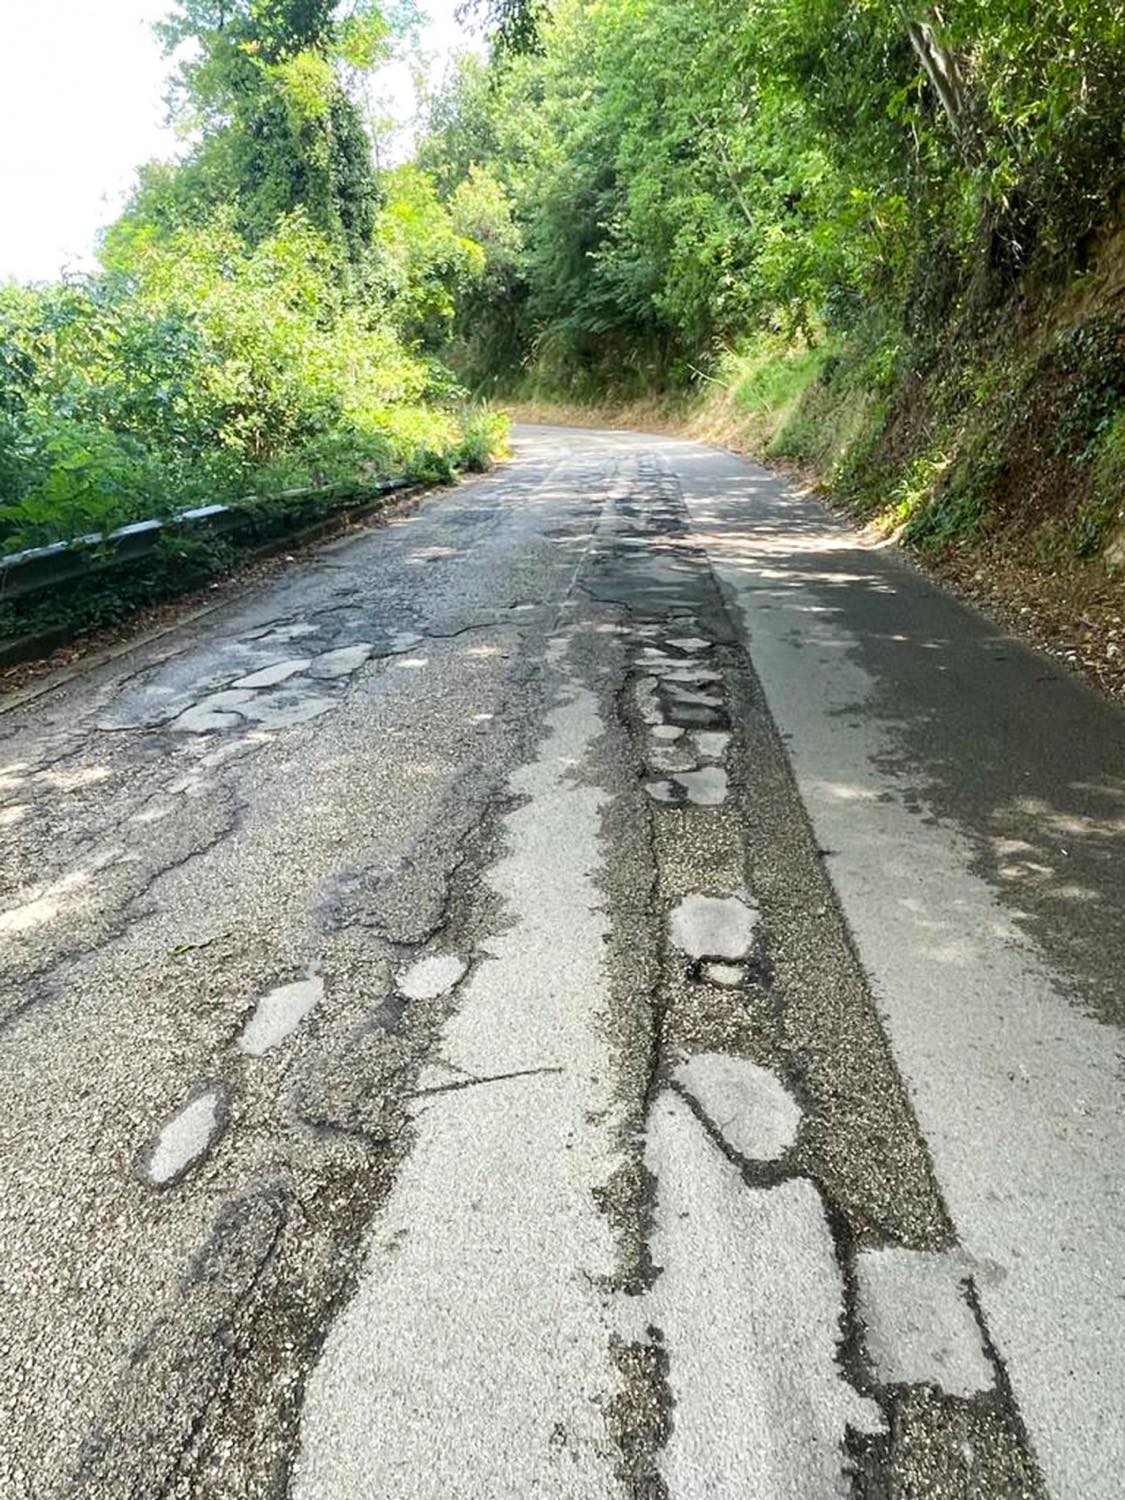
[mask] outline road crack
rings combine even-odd
[[[564,1070],[560,1067],[542,1067],[482,1076],[474,1076],[447,1084],[432,1086],[416,1090],[410,1097],[422,1098],[474,1088],[484,1085],[528,1077],[547,1075],[561,1075]]]

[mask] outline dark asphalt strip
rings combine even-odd
[[[666,466],[649,458],[640,465],[626,500],[615,507],[615,528],[601,536],[582,581],[588,593],[633,627],[658,626],[661,639],[691,630],[712,641],[706,665],[721,668],[727,716],[735,731],[729,757],[731,793],[724,807],[649,806],[656,887],[646,920],[661,919],[686,892],[747,886],[764,917],[746,981],[734,990],[708,983],[698,968],[665,947],[651,1006],[656,1033],[652,1095],[681,1054],[717,1051],[751,1059],[782,1077],[804,1108],[804,1126],[791,1156],[765,1165],[738,1159],[706,1119],[705,1128],[751,1186],[767,1186],[801,1175],[817,1183],[835,1240],[847,1295],[838,1356],[853,1385],[882,1404],[889,1425],[886,1437],[852,1436],[851,1460],[856,1497],[961,1496],[968,1476],[965,1454],[971,1450],[973,1495],[1039,1498],[1046,1493],[996,1350],[997,1387],[968,1400],[929,1388],[878,1388],[864,1360],[861,1322],[854,1298],[854,1256],[867,1246],[946,1250],[957,1241],[921,1136],[749,654],[703,551],[689,539],[690,524],[677,483]],[[654,1494],[655,1458],[647,1445],[676,1417],[653,1418],[653,1391],[665,1387],[676,1353],[657,1340],[628,1351],[624,1364],[636,1381],[634,1428],[625,1428],[634,1495]],[[651,766],[647,725],[627,714],[637,777],[642,782],[661,773]],[[619,951],[636,943],[637,918],[621,892]],[[632,1179],[635,1214],[646,1219],[648,1186],[641,1173]],[[655,552],[663,565],[655,576],[645,563]]]

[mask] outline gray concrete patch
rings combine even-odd
[[[426,1000],[435,999],[452,991],[464,976],[468,968],[467,962],[455,953],[427,955],[396,974],[396,985],[400,993],[408,1000]]]
[[[745,1059],[720,1053],[698,1053],[674,1069],[673,1077],[693,1098],[733,1149],[749,1161],[773,1161],[785,1154],[794,1145],[801,1122],[801,1111],[795,1100],[774,1073]]]
[[[324,981],[319,975],[314,974],[304,979],[275,988],[260,998],[254,1012],[239,1037],[237,1045],[240,1051],[251,1056],[261,1056],[287,1038],[322,1000],[324,992]]]
[[[634,684],[634,698],[639,714],[646,724],[657,727],[664,721],[657,699],[658,680],[652,677],[643,677]]]
[[[693,770],[697,767],[698,761],[687,742],[666,744],[657,744],[649,748],[646,759],[649,769],[655,772],[681,772]]]
[[[715,897],[695,893],[686,898],[672,911],[670,919],[670,937],[675,946],[693,958],[742,959],[749,953],[760,914],[738,896]]]
[[[697,730],[692,732],[692,739],[700,755],[708,759],[720,759],[726,752],[732,737],[729,732],[717,731]]]
[[[372,644],[367,642],[359,642],[325,652],[316,657],[311,666],[308,675],[315,678],[333,680],[349,676],[365,663],[371,655],[374,648]]]
[[[141,1172],[155,1187],[168,1187],[177,1181],[210,1150],[226,1123],[226,1107],[229,1094],[228,1086],[219,1081],[202,1086],[162,1127],[156,1139],[141,1159]]]
[[[856,1259],[858,1310],[863,1323],[866,1352],[876,1379],[883,1384],[924,1384],[937,1386],[948,1395],[966,1397],[994,1388],[995,1373],[982,1345],[980,1330],[963,1286],[968,1275],[965,1256],[958,1252],[922,1252],[890,1248],[862,1251]]]
[[[728,780],[726,771],[720,767],[708,766],[695,770],[676,774],[673,779],[682,787],[691,803],[702,806],[718,806],[726,800],[728,788]]]
[[[422,641],[424,637],[420,633],[413,631],[397,631],[391,636],[390,649],[392,653],[406,652]]]
[[[286,643],[318,633],[319,626],[307,621],[298,621],[286,625],[277,627],[260,636],[248,636],[243,638],[253,640],[259,645],[268,645],[276,643]]]
[[[648,672],[661,671],[665,669],[671,670],[685,665],[683,658],[671,655],[652,647],[646,647],[637,655],[636,662],[641,670]]]
[[[270,729],[283,729],[293,727],[320,716],[334,708],[337,702],[335,698],[308,692],[283,691],[278,693],[263,693],[256,696],[245,708],[242,713],[247,721]]]
[[[206,696],[177,716],[171,723],[171,729],[178,732],[199,734],[232,727],[242,722],[246,707],[254,701],[254,691],[230,689]]]
[[[722,680],[721,673],[712,669],[698,665],[683,664],[660,668],[661,682],[673,682],[681,684],[705,684],[717,683]]]
[[[310,658],[304,657],[284,660],[265,667],[235,681],[231,686],[235,689],[256,689],[273,687],[300,673],[309,666]]]
[[[837,1360],[838,1324],[843,1311],[843,1284],[820,1198],[808,1181],[790,1181],[766,1190],[746,1188],[738,1172],[717,1150],[683,1101],[666,1091],[652,1105],[646,1163],[657,1184],[652,1259],[659,1272],[642,1314],[663,1331],[675,1415],[659,1466],[674,1500],[821,1500],[850,1494],[844,1441],[848,1428],[873,1435],[884,1428],[878,1408],[848,1385]]]

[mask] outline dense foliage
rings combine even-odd
[[[487,8],[508,28],[537,16],[535,47],[499,48],[489,67],[470,57],[433,108],[422,157],[450,190],[471,171],[489,171],[510,199],[523,248],[519,263],[523,351],[549,377],[570,382],[633,370],[639,384],[676,376],[757,327],[816,334],[869,316],[872,304],[907,326],[940,319],[958,302],[992,303],[1038,258],[1081,256],[1125,178],[1125,7],[1117,0],[963,0],[945,11],[885,0],[558,0],[551,11],[504,0]],[[511,319],[508,289],[494,314]]]
[[[346,6],[334,0],[185,0],[163,30],[170,48],[190,42],[174,82],[172,100],[193,141],[182,162],[144,168],[131,203],[103,238],[102,273],[53,285],[0,287],[0,536],[9,548],[94,531],[195,503],[279,492],[339,478],[404,470],[440,475],[485,458],[497,435],[494,419],[467,411],[460,387],[434,355],[448,340],[456,300],[484,278],[485,251],[462,230],[427,178],[413,168],[377,173],[355,84],[387,52],[395,34],[384,13],[368,3]]]
[[[948,6],[900,0],[478,0],[473,10],[500,29],[490,61],[467,56],[432,102],[419,156],[451,205],[468,185],[485,181],[505,216],[503,252],[456,322],[450,356],[471,383],[587,399],[699,388],[728,392],[751,420],[773,400],[769,440],[775,451],[808,460],[870,509],[888,505],[920,535],[947,538],[983,523],[992,498],[1014,482],[1006,456],[1034,429],[1050,431],[1048,458],[1065,457],[1052,482],[1086,510],[1066,524],[1089,552],[1092,514],[1105,529],[1120,510],[1122,369],[1125,325],[1084,286],[1098,256],[1108,264],[1125,181],[1125,2],[1118,0],[952,0]],[[1071,333],[1086,352],[1077,363],[1068,354]]]
[[[688,389],[702,379],[753,412],[774,402],[769,442],[908,512],[927,496],[917,529],[944,536],[981,519],[988,487],[1005,482],[999,457],[1031,420],[1051,432],[1052,455],[1096,478],[1087,510],[1074,524],[1076,552],[1113,521],[1125,381],[1119,316],[1081,306],[1083,278],[1118,213],[1125,180],[1125,0],[959,0],[945,8],[902,0],[470,0],[465,7],[493,28],[490,56],[464,55],[432,99],[413,163],[376,170],[358,82],[409,32],[410,16],[366,0],[182,0],[163,32],[180,59],[171,102],[192,143],[180,163],[144,168],[132,201],[103,241],[103,274],[80,283],[0,292],[0,522],[11,539],[66,534],[183,503],[305,483],[364,466],[446,468],[488,445],[479,429],[464,436],[454,376],[475,391],[535,386],[573,395]],[[1029,314],[1043,286],[1068,289],[1077,312]],[[1022,319],[1018,356],[994,332]]]
[[[366,70],[385,54],[391,30],[380,9],[366,2],[342,18],[335,0],[182,0],[176,12],[159,28],[169,51],[186,46],[187,56],[174,77],[170,98],[174,119],[198,138],[185,160],[175,168],[151,167],[144,173],[134,203],[110,233],[105,251],[111,263],[134,237],[204,219],[220,205],[231,206],[238,231],[252,243],[270,234],[279,217],[301,208],[315,228],[342,247],[353,262],[361,263],[374,225],[378,199],[368,134],[359,108],[346,87],[347,70]]]

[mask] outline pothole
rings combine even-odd
[[[271,664],[235,681],[232,685],[235,690],[267,688],[276,686],[303,671],[309,666],[310,657],[289,659]]]
[[[726,800],[728,783],[726,771],[720,767],[706,766],[696,770],[683,772],[674,775],[673,780],[684,790],[690,803],[702,806],[718,806]]]
[[[421,1001],[435,999],[451,991],[464,976],[468,968],[468,963],[457,954],[439,954],[422,958],[397,974],[396,983],[399,993],[409,1000]]]
[[[692,739],[700,755],[708,759],[718,759],[724,755],[729,745],[731,737],[729,732],[721,731],[697,730],[692,733]]]
[[[261,1056],[285,1040],[312,1011],[324,996],[324,981],[319,975],[313,974],[307,978],[278,987],[263,995],[238,1040],[238,1049],[247,1055]]]
[[[371,643],[357,642],[351,645],[336,648],[323,653],[317,657],[310,668],[309,676],[320,679],[333,680],[350,675],[367,662],[374,648]]]
[[[673,1077],[694,1099],[730,1146],[743,1157],[752,1161],[774,1161],[794,1146],[801,1121],[801,1109],[783,1084],[772,1072],[746,1059],[720,1053],[698,1053],[674,1069]]]
[[[890,1248],[862,1251],[856,1258],[857,1304],[864,1327],[866,1353],[877,1380],[884,1385],[934,1384],[951,1396],[966,1397],[993,1389],[995,1373],[985,1352],[976,1318],[966,1295],[967,1257],[960,1253],[937,1253]]]

